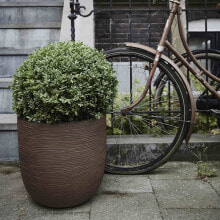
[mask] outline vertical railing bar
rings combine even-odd
[[[110,46],[111,50],[113,46],[112,31],[112,23],[113,25],[112,18],[113,15],[111,10],[110,15]],[[112,11],[113,4],[113,0],[110,0],[110,8]]]
[[[170,84],[170,80],[168,80],[168,107],[169,117],[171,115],[170,110],[171,112],[171,91],[170,93],[171,88]],[[169,12],[170,8],[170,3],[171,2],[167,1],[167,7],[168,11],[167,9],[167,15],[169,15],[170,11]],[[171,58],[171,54],[170,50],[168,50],[168,54],[167,54],[169,58]],[[172,40],[170,38],[172,38],[171,34],[169,34],[169,40]],[[171,123],[170,120],[169,118],[169,123]]]
[[[189,17],[188,9],[189,11],[189,5],[188,0],[185,0],[185,5],[186,11],[185,9],[186,17],[186,24],[187,38],[187,43],[188,41],[188,34],[189,26],[188,21],[189,23],[188,15]]]
[[[203,12],[204,10],[205,20],[205,42],[206,58],[206,70],[208,67],[208,61],[207,57],[208,41],[208,31],[207,16],[207,0],[204,0],[204,8]],[[206,118],[206,125],[208,128],[209,130],[209,116],[207,113]],[[208,97],[208,89],[206,89],[206,94]],[[208,77],[206,74],[206,79],[208,82]],[[207,100],[207,105],[208,103],[208,98]]]
[[[187,43],[189,43],[189,13],[190,9],[189,8],[189,4],[188,0],[186,0],[185,3],[186,12],[185,10],[186,16],[186,27],[187,39]],[[190,84],[191,84],[190,79],[190,73],[188,67],[187,70],[187,79]],[[187,56],[187,61],[190,62],[189,56],[188,58]]]
[[[132,13],[130,10],[129,15],[129,40],[131,43],[131,32],[132,30],[131,31],[132,27],[131,24],[133,23],[131,21]],[[129,9],[131,10],[131,3],[132,5],[131,1],[132,0],[129,0]]]
[[[167,1],[167,7],[169,10],[169,7],[170,1]]]
[[[169,117],[171,114],[170,115],[171,108],[171,91],[170,93],[171,88],[170,84],[170,80],[168,80],[168,95],[169,105],[168,103],[169,109]],[[170,124],[170,120],[169,118],[169,122]]]
[[[170,3],[171,2],[167,1],[167,16],[169,16],[170,10]],[[169,58],[171,58],[171,54],[170,50],[168,50],[168,54],[167,54]],[[169,36],[168,35],[169,38],[170,43],[171,41],[172,36],[170,33]]]
[[[151,33],[151,12],[152,11],[148,11],[148,22],[149,26],[148,31],[148,46],[151,47],[151,37],[150,39]],[[151,0],[148,0],[148,8],[151,10]]]
[[[110,13],[110,25],[109,23],[110,27],[110,31],[109,29],[110,33],[110,48],[112,49],[113,40],[112,39],[112,11]],[[113,113],[111,113],[111,124],[112,136],[114,133],[114,126],[115,118],[115,114]],[[110,3],[110,9],[112,10],[112,0],[110,0],[109,5]],[[113,112],[114,107],[113,106],[113,102],[112,105],[112,111],[110,112]]]
[[[133,96],[132,91],[133,93],[132,89],[133,91],[132,84],[133,78],[132,71],[133,73],[132,68],[132,57],[131,56],[129,57],[130,61],[129,59],[130,63],[129,61],[130,66],[129,64],[130,70],[130,104],[132,104],[133,100]]]
[[[132,68],[132,59],[130,55],[130,105],[133,101],[133,98],[132,91],[133,93],[132,89],[133,91],[132,85],[133,77],[132,73],[133,75],[132,71],[133,73]],[[131,27],[131,12],[129,12],[129,41],[131,41],[131,30],[132,32]],[[129,9],[131,9],[131,0],[129,0]]]
[[[208,31],[207,22],[207,9],[206,11],[207,7],[207,0],[204,0],[204,6],[205,10],[204,8],[205,20],[205,33],[206,35]],[[207,51],[207,41],[205,41],[205,48]]]
[[[149,29],[148,34],[148,44],[151,48],[151,36],[150,38],[151,34],[151,14],[152,16],[151,11],[151,0],[148,0],[148,7],[150,10],[148,13],[148,22],[149,26],[148,31]],[[152,95],[152,87],[150,84],[149,91],[149,107],[150,107],[149,111],[152,111],[152,97],[151,99]],[[150,75],[150,70],[149,73]]]

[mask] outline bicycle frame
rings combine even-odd
[[[190,97],[191,107],[191,118],[190,125],[188,133],[186,137],[186,142],[188,142],[192,133],[193,126],[195,118],[195,106],[191,88],[185,76],[177,66],[167,57],[162,54],[166,46],[180,61],[189,71],[193,73],[198,80],[216,97],[220,100],[220,94],[218,94],[216,90],[206,81],[202,75],[204,74],[216,81],[220,83],[220,78],[215,76],[200,65],[190,50],[186,40],[184,34],[183,28],[181,20],[181,13],[180,0],[170,0],[172,3],[172,7],[168,18],[159,44],[156,51],[149,47],[143,45],[132,43],[126,43],[126,46],[131,47],[142,49],[146,51],[155,53],[155,57],[152,69],[151,70],[143,92],[140,97],[129,106],[120,111],[125,114],[131,110],[143,100],[146,94],[149,89],[156,69],[158,65],[159,61],[161,57],[164,59],[174,67],[182,78],[185,84],[188,91]],[[177,16],[178,26],[181,41],[186,52],[196,66],[199,70],[199,72],[194,69],[190,64],[172,45],[167,39],[171,29],[175,16]]]

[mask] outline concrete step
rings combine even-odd
[[[62,14],[63,8],[61,7],[44,7],[46,6],[40,7],[41,6],[35,7],[1,7],[0,5],[0,24],[4,25],[9,24],[20,24],[39,23],[57,22],[60,23],[62,18]]]
[[[47,1],[39,0],[16,0],[18,1],[14,0],[9,1],[7,0],[1,0],[0,5],[0,7],[11,7],[9,8],[16,7],[40,7],[38,6],[45,7],[62,7],[63,5],[63,1],[65,0],[45,0]]]
[[[206,134],[193,134],[188,144],[184,143],[181,146],[175,154],[171,160],[178,161],[195,161],[199,160],[199,157],[204,160],[206,156],[206,160],[216,161],[220,161],[220,135]]]
[[[0,89],[0,104],[1,102],[0,109],[0,114],[3,113],[12,113],[14,112],[12,108],[12,91],[9,89]]]
[[[166,149],[169,142],[170,144],[173,139],[170,135],[159,137],[153,137],[149,135],[142,135],[136,138],[133,136],[126,135],[121,139],[119,140],[113,136],[108,137],[107,142],[107,160],[106,158],[108,164],[120,163],[120,161],[127,162],[128,160],[130,164],[135,164],[139,161],[142,161],[144,157],[149,159],[153,157],[158,153],[159,156],[162,149]],[[170,160],[179,161],[194,161],[199,159],[195,155],[195,154],[204,158],[205,154],[209,160],[220,160],[220,135],[204,134],[193,134],[188,144],[183,142],[181,146],[173,156]],[[114,148],[117,147],[117,149]]]
[[[16,114],[0,114],[0,131],[17,131],[17,118]]]
[[[37,22],[33,23],[7,23],[1,24],[0,22],[0,29],[60,29],[61,27],[61,22]]]
[[[2,78],[0,78],[0,89],[8,89],[8,87],[12,84],[13,78],[11,77],[12,78],[6,77]]]
[[[8,47],[0,47],[0,56],[26,56],[31,53],[32,53],[34,49],[37,49],[41,47],[34,48],[24,49],[23,48],[19,49]]]
[[[7,113],[14,113],[13,109],[12,108],[12,91],[13,90],[9,89],[10,84],[11,85],[13,78],[0,78],[0,104],[1,102],[0,109],[0,114]]]
[[[1,162],[10,161],[18,161],[18,148],[17,129],[17,118],[15,114],[0,114],[0,160]]]
[[[50,42],[54,42],[59,40],[60,32],[60,30],[56,29],[0,29],[0,48],[4,48],[19,49],[23,50],[24,49],[30,49],[37,48],[45,46]]]
[[[13,50],[15,51],[10,50],[6,51],[7,50],[2,51],[0,50],[0,85],[2,85],[2,81],[1,77],[12,77],[16,70],[22,63],[27,57],[27,55],[22,55],[16,54],[19,52],[21,53],[25,52],[27,53],[27,51],[21,51]],[[9,55],[4,55],[3,56],[4,52]],[[9,78],[6,78],[6,82],[7,80]],[[33,51],[28,51],[28,52],[32,52]],[[12,54],[14,53],[15,55]]]

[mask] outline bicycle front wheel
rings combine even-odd
[[[186,91],[185,86],[181,79],[176,73],[174,69],[161,59],[155,73],[152,84],[143,101],[126,114],[122,114],[121,110],[135,101],[142,93],[154,61],[154,54],[142,52],[142,51],[129,48],[114,49],[106,53],[107,60],[111,62],[117,76],[119,82],[118,84],[117,95],[112,105],[112,109],[107,113],[107,153],[106,170],[107,172],[123,174],[137,174],[151,171],[169,160],[176,150],[181,144],[186,135],[190,114],[189,97]],[[156,86],[154,87],[154,81],[161,71],[170,79],[166,83],[162,85],[163,91],[161,95],[155,99]]]

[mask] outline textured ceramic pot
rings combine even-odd
[[[22,178],[25,186],[32,199],[38,203],[47,207],[62,208],[78,205],[90,199],[96,191],[102,180],[104,173],[106,154],[106,120],[104,116],[101,119],[67,123],[62,123],[54,125],[40,124],[18,119],[18,130],[19,152],[20,163]]]

